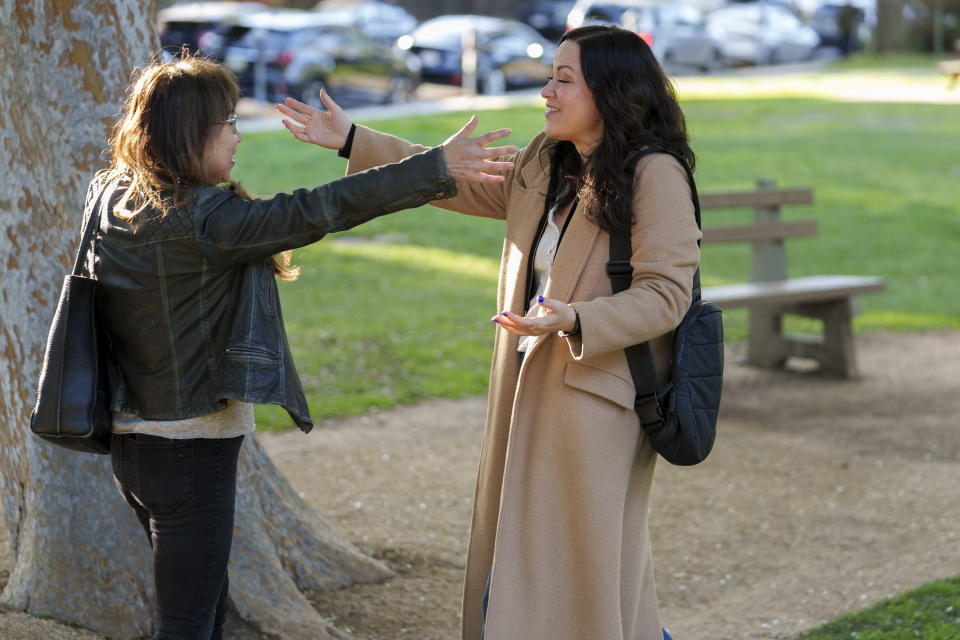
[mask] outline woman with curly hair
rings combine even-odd
[[[664,636],[659,617],[647,520],[656,458],[634,411],[635,390],[624,352],[627,346],[649,341],[658,373],[666,377],[673,332],[689,307],[700,239],[686,169],[694,164],[683,117],[670,84],[647,45],[636,34],[613,27],[593,26],[573,30],[563,37],[553,61],[553,75],[540,94],[546,99],[544,131],[517,153],[504,158],[516,164],[503,183],[462,185],[457,197],[434,203],[442,208],[506,221],[498,294],[498,310],[486,429],[481,453],[463,596],[462,635],[465,640],[661,640]],[[348,174],[406,157],[424,148],[351,123],[330,100],[323,114],[291,100],[281,109],[295,138],[334,148],[349,156]],[[632,285],[614,296],[606,269],[610,234],[631,234]],[[628,174],[629,160],[638,150],[660,150],[643,156]]]

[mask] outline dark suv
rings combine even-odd
[[[221,60],[235,73],[245,96],[257,96],[258,65],[262,70],[265,98],[276,102],[289,94],[314,106],[320,106],[319,95],[322,87],[337,101],[346,104],[405,101],[419,83],[419,60],[392,46],[380,43],[349,26],[333,22],[321,13],[305,11],[272,11],[240,17],[222,30],[204,53]]]

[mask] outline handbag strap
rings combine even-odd
[[[93,235],[94,229],[98,229],[100,225],[100,210],[99,203],[110,181],[104,177],[102,184],[98,184],[95,198],[89,196],[94,193],[92,185],[88,193],[88,197],[85,203],[84,217],[82,225],[81,240],[74,262],[72,274],[78,277],[81,273],[82,265],[89,249]],[[91,276],[94,276],[91,269]]]
[[[628,364],[636,391],[635,408],[643,425],[652,425],[663,421],[664,413],[659,395],[655,367],[649,342],[645,342],[625,348]],[[628,289],[632,282],[632,268],[630,260],[632,254],[630,230],[626,229],[621,232],[609,233],[609,245],[610,259],[607,264],[607,271],[614,294]],[[632,177],[637,162],[643,157],[656,152],[669,154],[675,157],[685,169],[690,187],[697,226],[701,229],[701,220],[699,200],[693,174],[686,161],[679,155],[663,148],[651,147],[636,152],[626,163],[625,170]],[[699,268],[698,264],[693,281],[692,299],[695,303],[701,297]]]
[[[549,198],[545,198],[544,209],[538,224],[530,250],[528,254],[524,301],[524,314],[528,311],[528,305],[536,292],[535,271],[536,252],[547,226],[550,211],[554,204]],[[557,241],[557,251],[577,207],[579,202],[579,196],[574,196],[567,216],[560,231]],[[555,162],[551,161],[549,184],[547,194],[554,194],[560,179],[560,168]]]

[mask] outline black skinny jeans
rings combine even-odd
[[[139,434],[113,435],[111,455],[115,480],[122,496],[133,509],[148,535],[153,552],[157,607],[155,640],[221,640],[227,608],[228,581],[227,572],[233,533],[238,457],[243,438],[174,440]]]

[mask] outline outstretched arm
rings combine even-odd
[[[478,119],[473,115],[466,124],[441,145],[449,174],[456,181],[481,182],[491,183],[504,181],[504,177],[496,173],[513,169],[513,162],[492,160],[519,151],[516,146],[489,147],[485,146],[509,135],[510,129],[501,129],[473,138],[469,137],[476,130]],[[320,97],[327,111],[321,111],[292,98],[287,98],[284,104],[277,105],[278,110],[285,116],[283,123],[296,139],[331,149],[342,149],[346,143],[351,126],[350,120],[340,107],[323,90]]]

